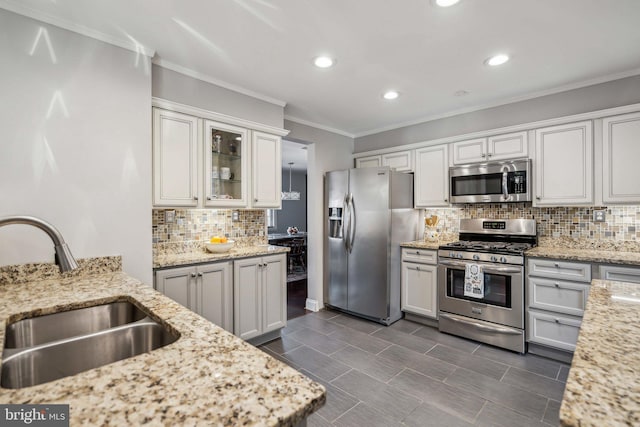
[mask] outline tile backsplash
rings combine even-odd
[[[218,235],[241,240],[246,239],[267,243],[265,215],[265,210],[199,209],[153,209],[152,215],[153,243],[173,243],[195,241],[207,241],[211,236]],[[175,216],[172,222],[165,221],[165,215],[166,211],[175,211]],[[237,221],[232,220],[234,212],[238,214]]]
[[[459,205],[453,208],[431,209],[424,209],[425,216],[437,215],[440,219],[437,228],[442,234],[458,233],[460,218],[471,218],[514,219],[519,218],[536,219],[538,237],[555,238],[561,237],[591,240],[640,241],[640,206],[619,205],[604,207],[532,207],[530,203],[519,203],[515,204],[471,204]],[[594,209],[602,209],[606,210],[605,222],[593,222],[592,218]]]

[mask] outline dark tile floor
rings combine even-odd
[[[569,366],[559,362],[528,354],[524,356],[454,336],[440,333],[437,329],[402,320],[388,327],[333,311],[320,311],[289,320],[281,338],[259,348],[327,387],[327,403],[307,420],[309,426],[439,426],[558,426],[558,414]]]

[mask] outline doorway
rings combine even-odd
[[[290,251],[287,256],[287,318],[291,319],[306,314],[305,306],[307,298],[307,171],[307,145],[287,140],[282,140],[282,209],[272,209],[267,211],[268,240],[270,244],[289,247]]]

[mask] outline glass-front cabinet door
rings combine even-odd
[[[205,140],[205,165],[204,169],[205,189],[205,206],[220,207],[246,207],[248,203],[248,185],[250,181],[248,165],[249,148],[248,133],[246,129],[212,121],[206,120],[204,124]]]

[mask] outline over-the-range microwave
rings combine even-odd
[[[512,160],[450,167],[449,171],[450,197],[451,203],[525,202],[531,200],[531,159],[518,159]]]

